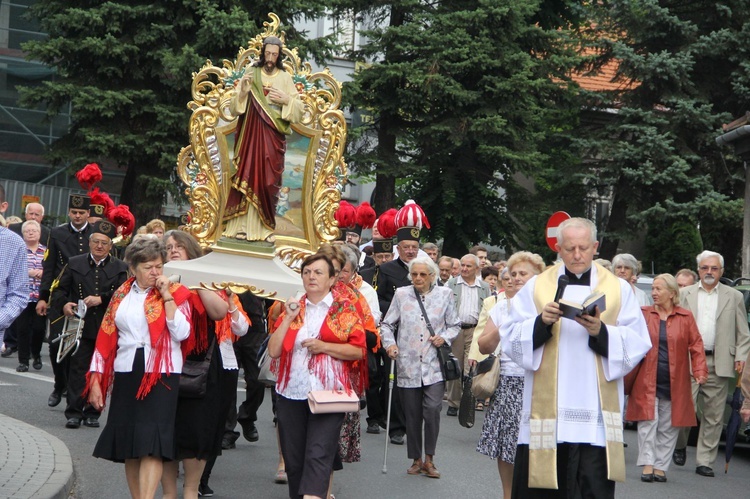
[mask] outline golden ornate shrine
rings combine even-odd
[[[275,254],[293,267],[299,257],[314,252],[321,243],[336,239],[339,233],[333,214],[337,208],[347,169],[343,156],[346,139],[346,123],[341,108],[341,85],[327,69],[313,74],[310,64],[299,59],[297,47],[290,49],[285,45],[282,51],[284,68],[291,74],[304,106],[302,123],[292,125],[294,134],[287,139],[287,154],[283,186],[288,187],[287,196],[295,196],[296,209],[293,216],[277,213]],[[240,48],[235,61],[223,60],[220,68],[209,61],[192,78],[192,100],[187,105],[192,111],[189,127],[190,145],[182,149],[178,157],[177,169],[192,207],[191,221],[185,229],[196,236],[203,248],[213,246],[214,251],[239,251],[267,255],[270,251],[257,244],[222,240],[222,219],[232,177],[236,170],[232,153],[237,119],[229,113],[229,103],[235,91],[234,84],[259,56],[264,38],[271,35],[277,36],[285,43],[285,32],[279,31],[280,19],[272,12],[263,32],[248,42],[248,48]]]
[[[296,48],[287,48],[279,17],[270,12],[270,21],[264,23],[264,30],[248,43],[248,48],[240,48],[235,61],[223,60],[221,68],[208,60],[199,72],[192,74],[192,99],[187,106],[192,112],[189,124],[190,145],[180,151],[177,163],[177,173],[186,187],[184,191],[191,204],[190,220],[185,229],[197,238],[202,247],[212,249],[212,253],[193,262],[211,258],[211,268],[216,271],[216,264],[226,268],[224,272],[220,269],[213,282],[258,284],[257,291],[270,296],[274,287],[259,281],[259,270],[267,272],[273,283],[274,273],[267,267],[270,259],[285,270],[297,270],[303,258],[316,251],[320,244],[336,239],[340,234],[333,214],[338,207],[347,170],[343,156],[347,131],[341,104],[341,86],[328,69],[313,74],[310,63],[301,61]],[[235,84],[242,76],[245,70],[259,58],[264,37],[275,35],[284,43],[282,53],[284,69],[290,73],[304,106],[303,121],[292,125],[293,134],[288,137],[281,197],[276,215],[275,243],[239,241],[222,237],[223,228],[222,220],[232,177],[237,170],[234,160],[234,141],[237,119],[229,110]],[[244,277],[237,266],[253,268]],[[197,281],[206,282],[204,278],[187,278],[188,283]]]

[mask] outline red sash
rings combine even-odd
[[[162,297],[156,288],[152,288],[147,295],[144,305],[144,313],[147,320],[152,349],[148,364],[153,365],[153,372],[145,372],[136,397],[141,400],[148,394],[161,376],[161,367],[163,363],[166,368],[166,376],[172,372],[171,355],[171,339],[167,324],[166,314]],[[116,290],[105,313],[97,338],[95,348],[103,358],[104,366],[100,382],[104,401],[111,388],[114,377],[114,363],[117,349],[118,333],[115,321],[117,311],[122,301],[132,288],[135,278],[130,278]],[[191,292],[184,286],[173,282],[170,286],[170,293],[174,298],[175,304],[179,306],[189,299]],[[91,371],[87,375],[87,386],[84,394],[88,393],[91,385]]]
[[[364,326],[361,313],[357,310],[356,301],[351,299],[353,292],[350,288],[343,286],[350,292],[343,292],[342,288],[335,286],[332,291],[334,299],[320,330],[320,339],[325,342],[350,344],[362,348],[362,358],[366,358],[366,346]],[[289,327],[282,345],[282,351],[278,366],[278,387],[281,391],[287,386],[290,376],[292,353],[297,334],[304,322],[306,303],[306,294],[300,300],[301,309]],[[367,388],[367,363],[360,361],[342,361],[343,369],[335,369],[334,375],[335,381],[345,387],[347,391],[353,390],[360,395]],[[311,357],[311,368],[314,374],[325,383],[326,377],[323,354],[316,354]],[[276,321],[276,329],[286,315],[284,310]]]

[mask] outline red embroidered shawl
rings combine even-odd
[[[152,373],[145,372],[136,398],[143,400],[161,376],[160,366],[166,365],[166,376],[172,371],[171,358],[171,339],[167,324],[166,314],[161,296],[156,288],[152,288],[147,295],[144,306],[144,313],[147,319],[152,349],[148,364],[154,366]],[[116,313],[122,301],[132,288],[135,278],[131,277],[116,290],[105,313],[97,338],[95,348],[103,356],[104,368],[101,377],[101,389],[105,402],[114,378],[114,362],[117,350],[118,332],[115,322]],[[170,287],[170,294],[174,297],[176,305],[180,305],[190,298],[190,291],[183,285],[172,283]],[[87,386],[84,394],[89,392],[91,385],[91,371],[87,375]]]
[[[361,314],[357,309],[356,300],[352,300],[352,289],[344,287],[350,292],[342,292],[341,288],[333,287],[333,302],[321,327],[320,340],[333,343],[347,343],[361,348],[363,359],[366,354],[365,334]],[[289,327],[282,345],[282,351],[278,366],[278,388],[282,389],[287,386],[290,376],[292,353],[298,331],[302,326],[304,321],[306,305],[306,294],[300,300],[300,311]],[[367,386],[367,363],[360,361],[343,361],[334,365],[344,365],[339,369],[334,369],[334,379],[349,391],[353,390],[359,394],[363,393]],[[323,361],[323,354],[316,354],[311,357],[310,366],[314,373],[324,384],[328,385],[326,366]],[[275,330],[286,315],[284,310],[276,321]]]
[[[208,319],[206,310],[199,295],[196,291],[191,290],[190,299],[192,313],[191,314],[191,320],[192,332],[189,339],[182,342],[181,347],[184,358],[189,354],[201,353],[206,351],[208,347]],[[217,339],[217,343],[221,343],[230,337],[233,342],[239,338],[231,332],[231,314],[229,311],[223,319],[215,322],[215,332]],[[251,321],[244,310],[239,299],[234,293],[229,308],[231,311],[233,305],[246,320],[249,326]],[[227,294],[223,289],[217,292],[222,299],[227,300]]]

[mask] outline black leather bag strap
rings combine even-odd
[[[423,318],[429,331],[431,336],[435,336],[435,333],[432,327],[428,317],[423,303],[421,297],[415,287],[413,287],[414,292],[421,310]]]
[[[210,365],[211,360],[213,351],[213,349],[216,339],[216,337],[215,332],[210,339],[206,355],[203,360],[198,362],[205,362],[206,365]]]
[[[210,364],[212,356],[213,350],[214,345],[216,341],[216,336],[215,331],[209,343],[208,350],[208,351],[205,359],[208,364]]]

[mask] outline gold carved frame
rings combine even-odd
[[[191,205],[191,215],[185,230],[193,234],[204,248],[211,247],[214,251],[240,253],[266,258],[277,256],[290,268],[297,269],[302,259],[317,249],[320,244],[334,240],[340,235],[334,218],[347,172],[347,166],[343,158],[347,129],[341,105],[341,85],[327,69],[313,74],[310,63],[300,61],[297,48],[288,49],[284,32],[279,30],[280,20],[275,14],[269,13],[270,22],[264,22],[264,31],[248,42],[248,48],[240,48],[236,60],[222,60],[222,67],[215,66],[209,59],[198,73],[193,73],[192,98],[187,107],[193,112],[189,124],[190,145],[180,151],[177,163],[177,174],[186,186],[185,193]],[[304,237],[293,237],[277,234],[274,248],[264,248],[250,242],[222,244],[223,213],[235,168],[228,140],[235,132],[237,119],[229,113],[229,104],[234,92],[234,83],[259,56],[264,38],[271,35],[279,37],[285,44],[282,52],[284,69],[292,75],[303,103],[304,111],[301,123],[291,125],[293,131],[309,140],[302,184],[302,221]]]

